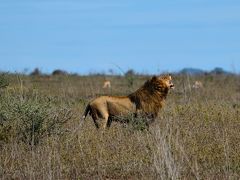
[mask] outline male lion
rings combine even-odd
[[[160,76],[161,77],[154,76],[149,80],[145,82],[143,86],[136,91],[132,93],[127,96],[101,96],[96,98],[89,103],[86,108],[84,114],[83,119],[85,119],[89,112],[91,116],[97,129],[99,125],[97,121],[100,118],[104,120],[103,124],[103,128],[110,127],[112,120],[114,120],[114,117],[119,116],[130,114],[134,114],[135,116],[142,115],[145,117],[151,118],[152,120],[156,118],[160,109],[163,105],[164,101],[165,100],[170,89],[174,89],[174,84],[172,83],[172,79],[170,75]]]

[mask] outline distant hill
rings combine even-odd
[[[232,74],[232,73],[227,71],[222,68],[218,67],[217,67],[211,71],[210,70],[210,74]]]
[[[183,69],[178,73],[183,74],[196,75],[200,75],[206,73],[206,71],[200,69],[194,68],[185,68]]]
[[[214,68],[214,69],[210,71],[206,71],[201,69],[195,68],[185,68],[178,72],[181,74],[196,75],[211,74],[232,74],[232,73],[227,71],[222,68],[218,67]]]

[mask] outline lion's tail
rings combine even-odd
[[[82,115],[83,120],[85,120],[88,114],[91,110],[90,104],[88,104],[85,109],[83,116]]]

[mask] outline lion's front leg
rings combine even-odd
[[[107,123],[107,128],[109,128],[110,127],[113,120],[112,121],[112,117],[109,116]]]
[[[136,109],[135,113],[134,114],[134,118],[136,118],[140,116],[141,112],[141,110],[140,109]]]

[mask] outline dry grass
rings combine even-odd
[[[128,80],[123,77],[107,77],[111,80],[112,90],[101,89],[104,76],[70,76],[34,77],[19,75],[8,75],[9,87],[1,89],[0,120],[0,179],[7,179],[240,179],[240,171],[240,76],[202,76],[194,77],[180,76],[174,77],[176,89],[169,94],[165,107],[161,111],[158,118],[150,127],[150,131],[144,131],[135,130],[130,126],[125,126],[115,122],[110,129],[104,132],[96,130],[92,121],[89,117],[79,126],[85,105],[92,98],[101,94],[124,95],[138,88],[147,78],[143,76],[134,77],[133,86],[129,86]],[[204,89],[192,89],[191,85],[196,79],[203,82]]]

